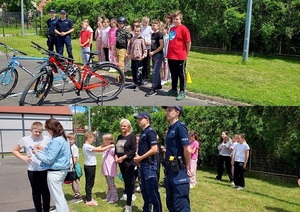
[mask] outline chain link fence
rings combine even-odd
[[[0,37],[21,35],[22,33],[21,12],[7,12],[1,11],[0,14],[0,20],[1,26]],[[33,12],[24,12],[24,31],[25,35],[36,35],[40,34],[41,30],[41,14],[38,10]]]

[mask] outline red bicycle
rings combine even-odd
[[[122,70],[117,65],[110,62],[102,62],[99,64],[95,64],[91,63],[93,56],[98,54],[98,52],[85,52],[90,55],[89,63],[81,69],[78,65],[74,64],[73,60],[57,53],[48,50],[36,43],[32,42],[35,48],[42,51],[43,54],[47,54],[49,56],[49,60],[43,63],[40,67],[41,72],[33,78],[25,88],[21,96],[19,106],[28,105],[38,106],[42,105],[49,92],[51,87],[62,93],[74,90],[77,95],[79,96],[82,90],[86,91],[87,95],[98,103],[116,98],[123,89],[125,84],[125,76]],[[56,83],[55,76],[59,76],[59,83]]]

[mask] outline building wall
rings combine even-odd
[[[11,114],[0,113],[0,152],[11,152],[12,148],[17,144],[20,139],[24,136],[30,135],[31,124],[36,121],[39,121],[44,124],[46,120],[52,117],[60,121],[64,128],[67,134],[68,133],[73,131],[72,122],[72,115],[58,115],[52,114],[54,115],[24,114],[19,114],[9,113]],[[50,136],[47,131],[44,131],[44,135]]]

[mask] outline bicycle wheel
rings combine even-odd
[[[57,92],[61,93],[73,91],[77,88],[76,87],[72,81],[71,78],[73,78],[78,82],[80,82],[81,78],[81,71],[79,68],[75,68],[74,71],[71,76],[69,76],[65,73],[61,71],[57,71],[53,72],[53,82],[52,89]],[[55,66],[54,68],[56,69]]]
[[[53,76],[52,72],[47,71],[43,71],[39,73],[29,82],[29,83],[25,88],[21,96],[19,104],[20,106],[29,105],[34,106],[38,106],[42,105],[44,100],[48,94],[50,90],[51,86],[53,82]]]
[[[117,97],[124,87],[125,83],[125,76],[122,70],[113,64],[111,64],[107,63],[102,65],[94,67],[92,71],[94,73],[87,76],[85,89],[89,97],[98,101],[105,101],[113,99]]]
[[[18,73],[16,69],[12,70],[11,67],[7,67],[0,70],[0,99],[3,99],[7,97],[14,89],[18,81]]]

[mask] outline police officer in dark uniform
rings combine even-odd
[[[58,48],[57,52],[62,55],[63,55],[64,48],[64,44],[66,45],[68,56],[69,58],[73,58],[71,40],[71,33],[74,32],[74,28],[73,23],[70,19],[66,17],[67,15],[65,10],[61,10],[60,13],[60,19],[57,21],[55,29],[55,32],[58,36]]]
[[[143,212],[152,212],[152,204],[153,206],[153,212],[162,212],[162,206],[160,196],[158,189],[157,172],[156,174],[157,168],[157,163],[155,155],[158,151],[157,138],[156,140],[157,135],[150,125],[151,116],[147,112],[143,112],[133,117],[139,120],[138,121],[139,125],[143,130],[139,138],[138,147],[138,151],[134,159],[137,164],[140,164],[141,186],[141,192],[143,197],[144,203],[143,208]]]
[[[58,18],[56,16],[56,11],[53,9],[51,9],[49,13],[50,14],[50,18],[47,21],[48,30],[47,31],[47,42],[48,50],[50,51],[54,51],[54,45],[56,51],[58,50],[57,45],[57,39],[54,31],[55,31],[56,24],[58,20]]]
[[[165,179],[166,197],[166,201],[167,207],[170,212],[187,212],[191,211],[190,204],[189,194],[190,188],[189,184],[190,168],[190,152],[191,154],[190,142],[188,136],[188,131],[184,123],[179,121],[179,117],[182,112],[182,106],[170,106],[168,107],[162,107],[166,109],[166,118],[169,122],[170,126],[167,133],[166,140],[166,152],[165,156],[166,164],[166,174]]]

